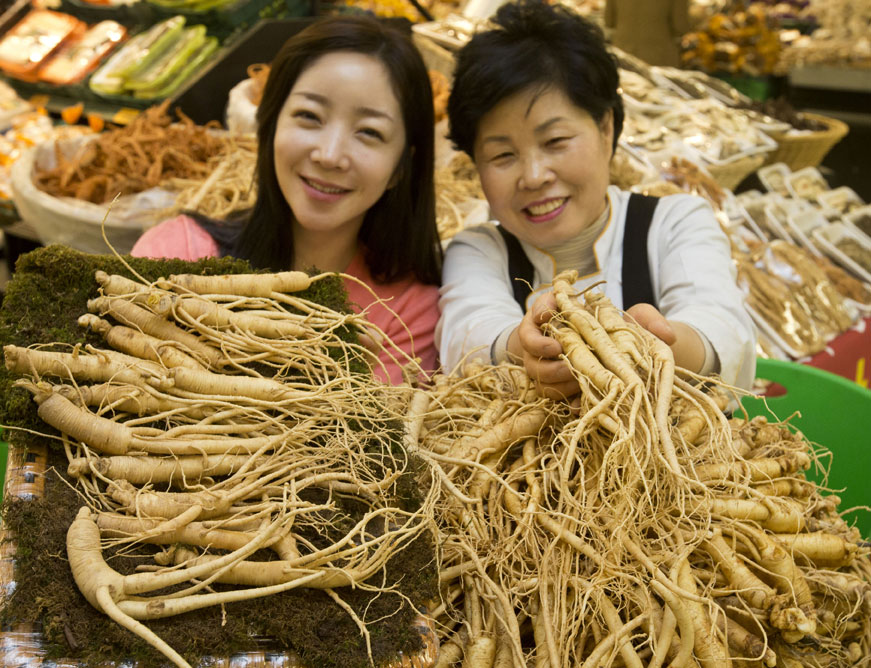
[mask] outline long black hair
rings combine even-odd
[[[615,147],[623,125],[624,111],[619,90],[619,76],[615,58],[607,51],[604,35],[599,27],[562,5],[550,5],[542,0],[518,0],[501,6],[491,20],[494,28],[477,33],[458,53],[452,89],[448,103],[450,138],[456,147],[472,157],[480,119],[501,101],[515,94],[531,89],[545,90],[552,87],[563,91],[576,106],[586,111],[599,124],[609,110],[613,112],[613,147]]]
[[[337,51],[361,53],[375,57],[385,65],[401,108],[406,134],[406,146],[397,169],[397,180],[365,214],[358,238],[366,251],[365,260],[372,276],[380,282],[387,282],[411,275],[423,283],[439,284],[442,253],[436,224],[434,182],[434,117],[432,93],[426,68],[420,55],[407,35],[375,18],[364,15],[321,18],[289,39],[273,60],[257,115],[258,153],[256,167],[258,196],[245,225],[231,250],[232,254],[250,261],[255,267],[279,270],[290,268],[293,257],[292,212],[279,187],[274,164],[274,137],[279,115],[291,90],[301,73],[319,57]]]

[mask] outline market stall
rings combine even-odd
[[[353,315],[330,280],[262,274],[247,283],[230,278],[251,268],[230,258],[192,263],[122,259],[144,228],[186,210],[221,220],[252,205],[256,139],[250,134],[273,45],[307,22],[286,5],[259,10],[286,18],[254,24],[211,5],[183,11],[150,0],[114,9],[126,34],[74,88],[8,69],[16,115],[30,120],[9,132],[9,218],[31,222],[43,248],[25,257],[8,286],[0,317],[4,355],[2,420],[9,447],[1,559],[0,664],[93,666],[109,660],[195,665],[197,661],[283,666],[450,667],[481,655],[486,666],[621,666],[704,665],[861,666],[871,651],[871,580],[868,513],[847,508],[826,482],[826,468],[851,466],[820,437],[810,443],[784,415],[759,408],[744,422],[731,388],[695,380],[667,363],[645,331],[627,324],[600,294],[571,292],[572,276],[559,276],[561,330],[584,391],[576,407],[540,398],[520,367],[475,365],[390,387],[372,379],[366,318]],[[849,129],[832,116],[760,106],[722,78],[700,70],[652,67],[615,48],[627,120],[611,166],[611,182],[644,194],[694,193],[708,200],[728,237],[745,303],[759,331],[758,356],[828,369],[863,388],[871,381],[871,204],[851,188],[833,187],[818,166]],[[427,3],[428,20],[415,8],[402,6],[429,69],[437,108],[436,209],[441,242],[490,215],[473,162],[447,142],[444,112],[454,54],[481,22],[447,4]],[[149,338],[138,353],[121,336],[130,325]],[[577,2],[572,6],[596,20],[603,2]],[[220,276],[220,284],[194,288],[199,274]],[[384,3],[369,7],[395,18],[401,8]],[[140,44],[155,41],[160,55],[144,56]],[[47,94],[36,106],[20,93]],[[191,113],[169,118],[174,104]],[[131,69],[133,51],[147,59]],[[146,8],[154,21],[136,23]],[[68,21],[71,34],[88,30]]]

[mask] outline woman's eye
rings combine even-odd
[[[318,116],[314,112],[307,110],[298,110],[293,113],[293,117],[297,119],[308,121],[312,121],[316,122],[318,120]]]
[[[491,157],[490,160],[492,162],[501,162],[511,158],[513,153],[505,151],[497,154]]]
[[[559,136],[561,137],[556,137],[552,138],[547,141],[547,145],[557,147],[561,145],[565,142],[569,140],[569,137]]]
[[[365,135],[371,137],[378,140],[383,141],[385,136],[379,131],[373,128],[364,128],[360,131]]]

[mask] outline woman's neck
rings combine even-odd
[[[347,268],[356,254],[358,249],[357,231],[350,235],[340,230],[325,232],[313,232],[296,227],[294,238],[294,253],[293,270],[307,270],[313,267],[322,272],[344,272]]]

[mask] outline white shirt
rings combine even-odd
[[[720,362],[720,374],[725,382],[749,389],[754,376],[756,332],[736,283],[736,272],[731,259],[728,239],[719,226],[707,201],[692,195],[673,195],[662,198],[655,210],[649,230],[647,246],[653,292],[657,297],[657,307],[667,319],[683,322],[699,331],[713,348]],[[489,361],[491,344],[505,331],[517,327],[524,314],[514,298],[508,269],[507,248],[494,224],[488,223],[463,230],[454,237],[446,250],[440,301],[441,316],[435,333],[442,366],[451,372],[463,359]],[[611,185],[608,192],[611,216],[593,245],[597,265],[596,270],[580,278],[574,287],[580,291],[599,281],[606,281],[599,287],[618,309],[622,309],[622,254],[626,212],[630,193]],[[527,300],[527,308],[552,280],[555,269],[553,257],[541,249],[520,242],[534,268],[533,291]]]

